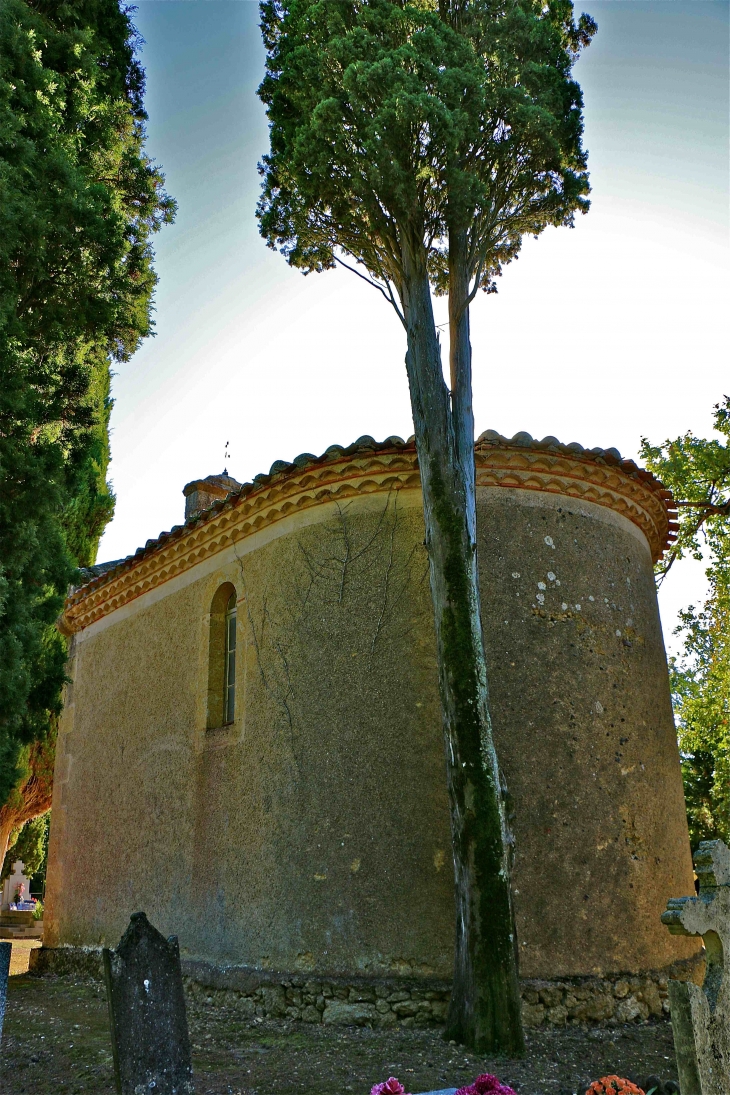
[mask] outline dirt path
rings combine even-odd
[[[18,976],[27,973],[29,966],[29,957],[32,949],[39,948],[42,944],[41,939],[34,939],[20,940],[14,939],[12,942],[10,972],[10,976]]]
[[[494,1071],[522,1095],[573,1095],[580,1083],[610,1073],[643,1077],[653,1073],[665,1080],[676,1077],[671,1029],[669,1022],[643,1023],[589,1031],[577,1027],[530,1032],[527,1059],[518,1062],[486,1060],[442,1041],[439,1031],[410,1029],[382,1030],[314,1026],[298,1023],[242,1019],[234,1011],[201,1002],[190,1004],[189,1015],[197,1095],[363,1095],[368,1095],[372,1084],[394,1074],[414,1093],[465,1084],[482,1071]],[[0,1066],[1,1095],[50,1095],[86,1093],[114,1095],[106,1003],[103,985],[60,978],[11,978]]]

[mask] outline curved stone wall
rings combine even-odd
[[[650,554],[644,537],[630,521],[598,505],[531,491],[484,488],[479,497],[479,560],[496,745],[510,791],[515,839],[514,885],[522,973],[533,978],[660,968],[678,955],[660,928],[662,894],[691,891],[692,877],[678,755]]]
[[[186,958],[259,969],[449,978],[453,944],[453,883],[429,589],[416,459],[412,443],[362,441],[282,465],[80,589],[68,600],[63,629],[74,635],[70,687],[59,739],[48,884],[46,944],[96,945],[117,940],[131,912],[142,907],[161,930],[178,934]],[[507,778],[515,843],[514,886],[523,977],[548,979],[652,971],[697,953],[697,943],[666,934],[658,919],[668,897],[692,891],[692,871],[652,565],[671,535],[670,495],[646,473],[612,452],[486,434],[477,445],[479,553],[496,747]],[[222,583],[231,583],[238,594],[237,695],[234,724],[209,731],[206,706],[211,605]]]

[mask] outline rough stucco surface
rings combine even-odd
[[[161,932],[178,934],[183,957],[276,970],[450,976],[453,944],[453,881],[429,589],[419,491],[403,490],[326,506],[261,546],[172,590],[107,618],[74,638],[67,703],[59,738],[46,915],[46,946],[116,944],[132,912],[142,907]],[[495,735],[510,792],[516,847],[514,885],[523,978],[555,978],[658,969],[696,953],[697,942],[669,937],[658,920],[669,896],[692,892],[691,863],[665,661],[648,546],[631,522],[592,503],[501,487],[479,489],[479,549]],[[237,698],[235,723],[206,731],[210,602],[224,581],[238,592]]]
[[[485,632],[497,750],[507,778],[516,844],[513,880],[522,975],[530,978],[658,968],[696,952],[696,945],[679,949],[661,933],[662,895],[693,890],[691,860],[665,658],[650,557],[643,537],[621,518],[598,507],[540,494],[492,489],[482,501],[479,535],[480,580],[485,607]]]

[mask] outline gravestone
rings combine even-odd
[[[706,968],[702,987],[690,982],[669,981],[669,998],[681,1095],[727,1095],[730,1091],[730,981],[725,970],[724,955],[730,944],[730,851],[721,840],[702,842],[694,856],[695,870],[699,880],[699,896],[670,899],[661,919],[673,934],[702,936],[705,947]]]
[[[0,1042],[1,1044],[5,1011],[6,1007],[8,981],[12,944],[8,942],[0,942]]]
[[[191,1055],[177,937],[166,939],[149,922],[143,911],[132,915],[129,925],[115,951],[104,948],[103,954],[117,1091],[122,1095],[193,1095]]]

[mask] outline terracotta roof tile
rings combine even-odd
[[[415,439],[413,435],[405,440],[395,434],[380,442],[368,435],[364,435],[348,446],[330,445],[320,457],[304,452],[290,462],[278,460],[272,464],[268,474],[261,473],[202,512],[154,539],[150,539],[130,556],[114,564],[101,564],[81,572],[94,575],[73,590],[70,600],[74,601],[131,569],[155,551],[216,516],[223,510],[234,507],[242,500],[259,489],[311,465],[319,465],[369,451],[415,450]],[[550,434],[539,441],[523,430],[509,438],[493,430],[485,430],[477,439],[475,448],[503,447],[508,448],[520,447],[579,456],[589,462],[619,465],[626,475],[640,480],[665,502],[670,520],[670,540],[675,538],[674,531],[677,526],[671,519],[676,516],[672,495],[654,476],[631,460],[624,459],[616,448],[605,449],[598,447],[587,449],[575,441],[566,445]]]

